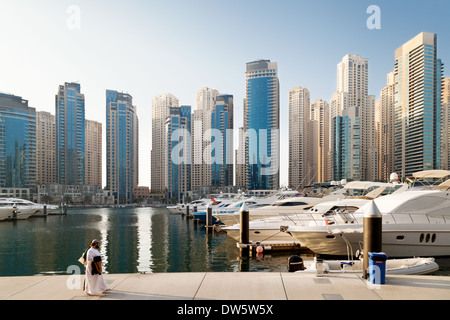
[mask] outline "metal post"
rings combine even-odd
[[[249,251],[250,250],[249,245],[250,240],[249,237],[249,212],[246,208],[245,201],[241,208],[240,213],[240,249],[241,255],[249,256]]]
[[[206,217],[206,228],[208,235],[210,232],[211,234],[213,229],[212,216],[212,204],[210,203],[209,202],[207,206]]]
[[[373,200],[372,200],[368,208],[364,214],[363,221],[363,278],[368,279],[369,256],[369,252],[382,252],[382,215],[378,208]]]
[[[188,219],[192,218],[192,216],[190,214],[190,210],[189,205],[186,205],[186,215]]]

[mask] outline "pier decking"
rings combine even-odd
[[[0,300],[261,300],[416,300],[450,300],[450,276],[410,276],[390,275],[386,276],[386,285],[372,286],[358,274],[327,274],[321,278],[312,273],[264,272],[251,273],[247,272],[236,272],[220,273],[208,272],[206,273],[169,273],[147,274],[107,274],[103,276],[111,290],[108,294],[93,296],[85,296],[78,286],[75,276],[65,275],[17,277],[0,277]],[[81,275],[81,287],[85,276]]]

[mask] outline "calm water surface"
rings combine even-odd
[[[69,266],[75,265],[81,267],[82,265],[77,261],[92,239],[100,239],[105,273],[168,272],[225,272],[248,271],[270,271],[283,272],[287,271],[287,261],[292,252],[267,254],[262,257],[240,258],[236,242],[224,233],[206,235],[204,225],[171,213],[164,208],[97,208],[95,209],[71,209],[66,216],[51,216],[44,218],[33,218],[22,221],[0,222],[0,276],[26,276],[44,274],[65,274]],[[442,269],[436,274],[450,275],[450,258],[436,259]]]

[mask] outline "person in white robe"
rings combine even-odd
[[[102,272],[100,266],[100,274],[93,274],[93,268],[95,271],[95,266],[93,266],[95,257],[102,257],[98,249],[101,243],[97,240],[93,240],[90,245],[90,249],[87,251],[86,260],[85,285],[84,292],[88,295],[95,295],[109,291],[106,282],[104,281]]]

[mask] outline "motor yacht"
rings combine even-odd
[[[379,197],[352,213],[332,212],[321,217],[310,215],[300,223],[288,226],[285,230],[303,245],[317,254],[345,256],[362,249],[364,213],[374,204],[382,216],[382,249],[389,257],[438,256],[450,256],[450,194],[445,186],[441,185],[441,189],[427,190],[409,190],[405,192]]]
[[[300,241],[294,239],[289,233],[281,232],[289,227],[297,225],[314,218],[318,219],[335,211],[346,215],[357,210],[370,201],[366,199],[345,199],[334,201],[319,201],[323,198],[301,197],[302,203],[297,205],[284,207],[277,216],[272,216],[265,219],[258,219],[249,222],[249,234],[251,242],[275,241],[280,242],[286,242],[291,243]],[[231,226],[221,227],[221,230],[225,231],[227,235],[238,241],[240,240],[240,222]]]
[[[24,220],[28,218],[36,212],[37,208],[34,203],[30,202],[31,203],[23,203],[17,200],[21,200],[23,199],[9,198],[0,198],[0,204],[2,207],[9,208],[9,214],[7,218],[8,219]]]

